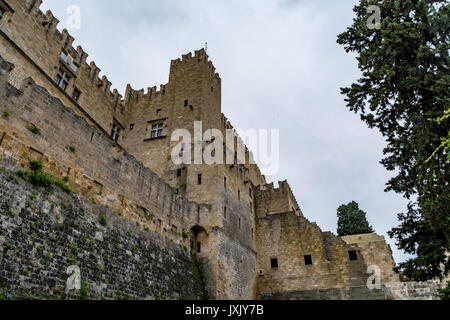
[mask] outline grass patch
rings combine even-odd
[[[74,145],[70,145],[69,148],[69,150],[73,153],[77,152],[76,151],[76,147]]]

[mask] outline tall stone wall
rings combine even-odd
[[[379,268],[382,283],[399,282],[399,275],[392,271],[396,265],[392,255],[391,247],[387,243],[384,237],[373,233],[370,234],[364,234],[341,237],[341,239],[351,247],[359,252],[367,265]]]
[[[9,72],[14,69],[12,65],[1,59],[0,99],[4,102],[0,107],[0,152],[18,160],[25,168],[30,158],[42,161],[46,171],[60,178],[67,177],[69,185],[87,198],[107,206],[115,211],[136,221],[164,237],[193,250],[197,250],[197,243],[201,243],[202,251],[198,252],[199,258],[204,264],[207,286],[211,298],[253,298],[257,294],[254,290],[255,251],[253,249],[252,220],[242,217],[240,226],[238,222],[240,204],[230,205],[228,222],[217,227],[218,215],[211,215],[211,205],[193,203],[178,195],[175,189],[118,146],[107,136],[52,96],[43,88],[37,85],[29,78],[25,80],[19,90],[6,82]],[[199,239],[197,232],[191,232],[196,226],[205,227],[207,231],[203,239]],[[236,269],[240,264],[244,254],[246,271],[240,276],[241,269]],[[37,135],[29,130],[31,125],[40,129]],[[221,262],[215,258],[217,254],[218,249],[222,258]],[[226,253],[232,250],[239,252],[226,257]],[[224,272],[235,276],[223,277]],[[214,236],[214,229],[221,236]],[[186,236],[187,232],[191,234],[191,240]]]
[[[203,297],[203,287],[198,270],[187,249],[176,243],[144,228],[127,218],[118,216],[105,207],[73,194],[68,194],[57,187],[41,188],[35,187],[15,174],[19,168],[13,161],[2,159],[0,163],[0,299],[198,299]],[[72,271],[68,272],[68,267],[79,267],[81,279],[79,290],[68,290],[67,283]],[[101,216],[106,217],[106,223],[100,221]]]
[[[350,261],[348,251],[352,249],[342,240],[331,234],[324,234],[316,224],[310,222],[305,218],[291,212],[276,214],[271,214],[264,217],[258,217],[256,221],[256,238],[258,257],[257,267],[259,272],[258,281],[258,290],[260,294],[291,291],[320,289],[325,288],[335,288],[365,285],[368,277],[366,273],[367,266],[362,256],[358,254],[358,260]],[[276,258],[277,266],[271,263]],[[310,257],[310,263],[306,260],[305,256]]]
[[[183,235],[183,231],[188,232],[189,228],[199,223],[209,212],[209,206],[196,204],[178,196],[172,188],[155,174],[118,146],[107,136],[63,104],[59,99],[53,97],[43,88],[35,84],[32,79],[25,79],[20,91],[5,82],[12,66],[0,58],[1,73],[0,86],[0,151],[20,161],[23,166],[27,165],[30,158],[43,162],[45,170],[59,178],[67,177],[69,185],[87,198],[92,199],[147,226],[152,230],[189,247],[189,240]],[[29,130],[32,125],[40,130],[36,134]]]

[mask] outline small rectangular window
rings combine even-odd
[[[156,114],[158,116],[160,116],[162,111],[162,109],[157,109]]]
[[[115,123],[114,123],[112,128],[111,137],[113,140],[117,142],[119,138],[120,132],[119,126]]]
[[[199,174],[198,177],[198,185],[201,185],[202,183],[202,174]]]
[[[182,169],[177,169],[177,177],[181,177],[182,173]]]
[[[67,87],[70,80],[70,78],[68,74],[61,69],[59,69],[55,79],[55,83],[62,89],[65,90]]]
[[[151,138],[155,138],[162,137],[163,133],[163,124],[161,123],[159,124],[153,125],[152,128],[151,134]]]
[[[311,265],[313,264],[312,260],[312,256],[310,255],[305,255],[304,257],[305,265]]]
[[[224,207],[224,218],[228,217],[227,216],[227,207]]]
[[[187,107],[189,103],[188,100],[185,100],[184,102],[184,106]]]
[[[238,228],[241,229],[241,218],[239,218],[238,221]]]
[[[227,186],[227,179],[228,178],[224,177],[224,188],[228,187]]]
[[[277,269],[278,267],[278,259],[276,258],[272,258],[271,261],[271,268],[273,269]]]
[[[76,101],[78,102],[81,94],[80,90],[76,88],[75,87],[72,94],[72,98]]]
[[[238,200],[240,200],[240,190],[238,190]]]
[[[197,242],[197,253],[201,253],[201,243],[199,242]]]
[[[130,124],[130,130],[131,132],[134,128],[135,124]]]
[[[358,260],[357,251],[355,250],[351,250],[349,251],[348,252],[349,256],[349,260],[351,261],[355,261]]]

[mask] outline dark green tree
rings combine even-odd
[[[360,209],[358,203],[353,201],[346,205],[342,205],[337,209],[338,223],[338,227],[337,232],[339,236],[345,236],[358,234],[373,233],[374,231],[372,227],[369,224],[366,217],[366,212]]]
[[[411,201],[404,213],[397,214],[401,225],[392,229],[389,235],[397,240],[398,247],[415,257],[398,266],[403,274],[415,280],[424,280],[443,276],[442,271],[448,274],[450,262],[446,255],[450,247],[450,165],[447,154],[450,149],[443,147],[439,148],[449,133],[450,119],[443,117],[450,104],[449,90],[450,80],[449,59],[450,40],[450,6],[447,0],[384,0],[376,1],[362,0],[354,9],[356,16],[351,27],[338,36],[338,43],[344,46],[346,51],[355,53],[362,76],[349,87],[341,89],[346,98],[348,108],[359,115],[370,128],[377,128],[385,138],[387,143],[381,163],[395,175],[387,183],[386,191],[395,191]],[[370,5],[377,5],[381,10],[380,28],[370,28],[367,23],[370,15],[368,9]]]

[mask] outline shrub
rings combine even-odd
[[[80,292],[80,296],[81,300],[86,300],[88,295],[88,292],[87,283],[83,281],[81,283]]]
[[[53,180],[50,176],[45,173],[45,172],[39,170],[37,171],[32,171],[28,176],[30,183],[31,183],[36,186],[48,187],[48,186],[52,185],[54,181]]]
[[[69,193],[69,194],[74,192],[70,187],[60,180],[59,179],[55,179],[54,182],[54,184],[61,188],[61,189],[67,193]]]
[[[37,125],[31,124],[29,128],[29,129],[33,134],[37,134],[36,135],[40,133],[40,129],[36,126]]]
[[[79,249],[76,243],[75,242],[71,244],[71,250],[74,255],[77,254],[77,253]]]
[[[76,151],[76,147],[74,145],[70,145],[72,146],[69,146],[69,150],[74,153]]]
[[[98,219],[99,223],[104,226],[108,225],[107,224],[107,219],[104,215],[100,215]]]
[[[449,301],[450,301],[450,281],[445,288],[441,289],[438,290],[438,297],[440,300]]]
[[[3,112],[3,116],[6,118],[8,118],[10,114],[8,113],[10,112],[7,111]]]
[[[38,171],[42,170],[43,166],[42,162],[41,161],[31,160],[29,162],[29,166],[32,171]]]

